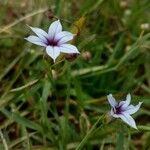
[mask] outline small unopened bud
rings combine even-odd
[[[25,8],[25,7],[27,4],[25,1],[20,4],[21,8]]]
[[[84,60],[89,61],[90,60],[92,56],[90,52],[88,51],[86,51],[82,53],[81,56]]]
[[[130,44],[129,46],[128,44],[125,49],[125,51],[129,51],[131,48]]]
[[[58,75],[56,71],[52,69],[52,76],[55,81],[58,77]]]
[[[147,23],[142,23],[144,24],[140,24],[142,25],[140,26],[142,30],[149,30],[150,29],[150,25]]]
[[[108,112],[105,116],[104,121],[106,124],[110,123],[112,120],[111,114],[109,113]]]
[[[76,53],[71,53],[73,54],[67,54],[65,55],[65,59],[69,61],[73,61],[80,55]]]
[[[53,19],[55,17],[54,14],[50,8],[48,11],[47,10],[45,14],[49,19]]]
[[[120,2],[120,7],[123,8],[127,8],[128,6],[128,2],[124,0]]]
[[[125,16],[130,16],[131,14],[131,10],[130,9],[126,9],[124,13],[125,13]]]

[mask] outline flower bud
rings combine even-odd
[[[52,76],[55,81],[58,77],[58,75],[56,71],[52,69]]]
[[[150,25],[147,23],[142,23],[144,24],[140,24],[142,25],[140,26],[142,30],[149,30],[150,29]]]
[[[128,2],[124,0],[120,2],[120,7],[123,8],[127,8],[128,6]]]
[[[66,60],[70,61],[70,62],[75,60],[79,55],[78,53],[73,53],[71,54],[66,54],[65,57]]]
[[[124,13],[125,13],[125,16],[130,16],[132,12],[131,11],[130,9],[126,9]]]
[[[88,51],[86,51],[82,53],[81,56],[85,61],[89,61],[90,60],[92,56],[90,52]]]
[[[53,19],[54,17],[54,15],[51,9],[49,9],[49,10],[45,12],[45,14],[49,19]]]

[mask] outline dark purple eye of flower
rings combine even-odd
[[[47,41],[47,45],[53,46],[57,46],[58,45],[58,41],[54,40],[55,39],[51,40],[48,39]]]
[[[112,110],[116,113],[114,114],[122,114],[122,110],[123,111],[121,107],[122,106],[117,106]]]

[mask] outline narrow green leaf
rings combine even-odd
[[[124,150],[124,135],[122,131],[119,131],[117,137],[117,139],[116,150]]]
[[[1,112],[6,115],[9,119],[13,119],[14,120],[18,123],[32,129],[36,130],[41,131],[41,127],[36,123],[25,118],[19,115],[18,113],[10,112],[8,110],[4,109],[2,109]]]
[[[40,80],[38,79],[31,81],[26,84],[22,86],[11,90],[10,92],[15,92],[20,91],[38,82]]]

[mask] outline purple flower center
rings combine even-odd
[[[52,46],[58,46],[58,44],[59,40],[51,39],[47,39],[47,43],[45,44]]]
[[[121,104],[121,106],[117,106],[114,108],[113,109],[114,113],[117,114],[122,114],[123,111],[122,106]]]
[[[48,45],[53,46],[58,46],[58,44],[59,40],[54,39],[56,38],[50,39],[47,38],[47,40],[45,44],[48,46]]]

